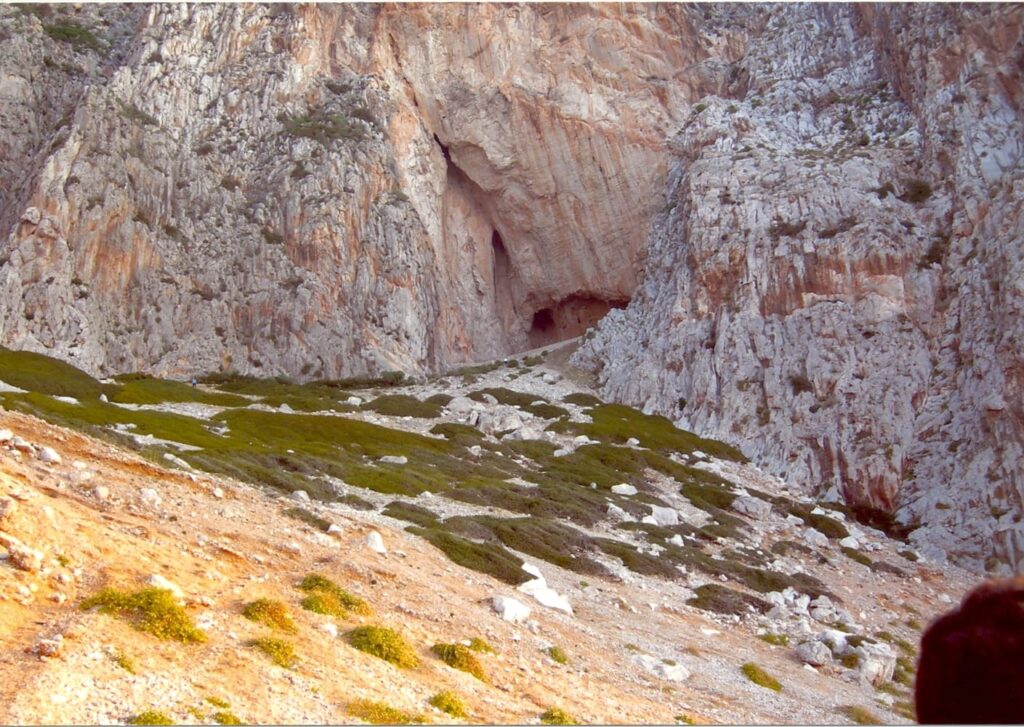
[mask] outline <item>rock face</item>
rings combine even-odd
[[[863,6],[787,7],[784,14],[749,8],[762,22],[748,22],[742,58],[728,67],[728,75],[746,79],[743,88],[707,97],[672,140],[667,205],[652,225],[645,278],[629,307],[607,315],[575,360],[597,371],[606,396],[668,415],[684,426],[739,443],[746,454],[793,482],[858,503],[896,511],[904,522],[928,524],[911,536],[923,554],[941,558],[946,551],[973,567],[1022,568],[1024,475],[1024,361],[1021,351],[1024,266],[1022,81],[1019,73],[1024,12],[1013,6]],[[732,10],[714,14],[704,33],[736,28]]]
[[[606,396],[671,416],[688,428],[738,443],[748,455],[799,485],[925,523],[913,543],[926,556],[956,555],[973,567],[1020,568],[1024,551],[1024,406],[1022,225],[1021,10],[1018,6],[344,5],[165,5],[0,6],[0,344],[57,355],[97,374],[137,371],[183,376],[230,368],[246,374],[328,378],[397,369],[421,372],[503,355],[581,333],[610,311],[575,361],[598,371]]]
[[[158,6],[0,8],[3,150],[0,344],[58,355],[94,372],[146,370],[162,374],[190,374],[229,368],[245,373],[329,377],[397,369],[414,372],[501,355],[580,333],[609,309],[627,303],[639,279],[647,222],[660,203],[667,162],[662,144],[707,82],[673,77],[707,55],[690,15],[679,8],[551,6]],[[60,30],[77,27],[73,42]]]

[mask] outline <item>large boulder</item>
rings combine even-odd
[[[876,686],[891,680],[894,674],[896,663],[896,654],[889,645],[880,643],[862,643],[853,650],[859,657],[859,663],[858,667],[861,677],[869,684]]]
[[[529,617],[531,612],[530,608],[515,598],[504,596],[495,596],[492,600],[492,607],[499,617],[506,621],[513,623],[518,623],[526,621]]]
[[[735,499],[732,504],[732,508],[739,513],[755,519],[763,519],[769,516],[771,512],[771,504],[768,502],[759,498],[742,496]]]
[[[680,682],[684,681],[690,677],[690,671],[681,665],[672,663],[666,663],[664,660],[645,654],[635,657],[635,661],[648,671],[662,679],[673,682]]]
[[[476,425],[479,430],[486,434],[492,435],[504,432],[510,432],[520,429],[523,425],[523,419],[522,414],[512,407],[504,406],[498,406],[481,412]]]
[[[467,397],[461,396],[452,399],[445,407],[448,413],[457,416],[461,416],[466,415],[476,410],[481,406],[478,403]]]
[[[803,662],[815,666],[823,666],[832,663],[832,653],[828,646],[821,641],[815,640],[811,640],[799,644],[794,650],[795,655]]]

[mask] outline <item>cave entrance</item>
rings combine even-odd
[[[614,308],[623,308],[629,303],[629,299],[607,298],[585,294],[573,294],[533,313],[528,335],[530,347],[535,348],[545,346],[581,335]]]

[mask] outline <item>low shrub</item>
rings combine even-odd
[[[297,660],[292,645],[282,640],[269,637],[265,637],[250,641],[248,645],[257,649],[265,654],[276,664],[284,668],[290,668],[294,666]]]
[[[556,662],[564,665],[569,663],[569,658],[564,650],[557,646],[551,646],[546,651],[547,655]]]
[[[380,414],[399,417],[404,416],[410,416],[418,418],[438,418],[444,405],[439,399],[422,401],[412,396],[404,394],[392,394],[378,397],[372,401],[364,404],[362,408],[375,411]]]
[[[542,724],[549,725],[576,725],[580,724],[571,714],[559,708],[553,707],[541,714],[540,719]]]
[[[176,723],[173,719],[164,712],[152,710],[147,710],[132,717],[128,720],[128,724],[135,725],[175,725]]]
[[[468,648],[479,653],[485,653],[494,654],[498,652],[485,640],[479,637],[473,637],[470,642]]]
[[[759,635],[759,638],[766,643],[777,646],[788,646],[789,642],[789,636],[785,634],[767,633]]]
[[[873,561],[861,552],[849,547],[842,547],[841,552],[852,560],[870,568],[873,566]]]
[[[432,646],[431,651],[450,667],[469,673],[484,682],[488,681],[487,675],[482,665],[472,650],[462,644],[452,643],[439,643]]]
[[[366,626],[354,629],[348,633],[348,641],[354,648],[377,657],[402,668],[412,668],[418,666],[419,658],[401,635],[395,631],[387,628],[375,626]]]
[[[760,613],[767,613],[771,608],[768,602],[754,596],[713,583],[701,586],[695,589],[695,596],[687,601],[687,604],[703,610],[726,614],[745,614],[751,608]]]
[[[747,662],[741,668],[743,673],[751,682],[768,689],[778,692],[782,691],[782,684],[754,662]]]
[[[218,711],[212,715],[212,719],[218,724],[223,725],[239,725],[246,724],[233,713],[229,711]]]
[[[301,605],[304,609],[324,615],[329,615],[346,618],[350,612],[366,616],[372,615],[373,611],[366,601],[342,588],[332,581],[318,574],[308,574],[297,587],[309,594],[301,601]]]
[[[464,701],[451,691],[446,690],[433,695],[428,702],[433,706],[451,716],[459,718],[464,718],[468,717],[468,712]]]
[[[138,673],[137,668],[133,660],[126,654],[123,651],[119,650],[113,654],[112,658],[115,663],[129,673],[133,675]]]
[[[423,716],[394,708],[384,703],[367,700],[358,700],[349,704],[347,710],[349,714],[370,724],[386,725],[391,724],[422,724],[425,720]]]
[[[562,399],[563,402],[583,407],[594,407],[603,404],[602,400],[595,396],[587,393],[578,392],[566,395]]]
[[[850,719],[856,724],[861,725],[880,725],[886,723],[868,709],[860,706],[850,705],[840,706],[838,711]]]
[[[43,24],[43,30],[48,36],[56,41],[68,43],[76,47],[85,48],[95,51],[101,51],[103,46],[99,39],[90,29],[74,23],[64,22],[65,23]]]
[[[903,201],[914,204],[921,204],[932,196],[932,187],[926,182],[919,179],[914,179],[904,182],[905,192],[898,198]]]
[[[125,593],[109,588],[103,590],[82,602],[81,607],[84,611],[98,606],[101,613],[109,614],[127,621],[136,629],[152,634],[161,639],[179,641],[185,643],[200,643],[206,641],[206,634],[195,626],[191,618],[168,590],[151,587],[131,593]]]
[[[282,124],[286,133],[291,136],[309,138],[325,146],[329,146],[332,141],[341,140],[349,140],[358,141],[366,138],[366,131],[362,125],[353,122],[341,114],[327,112],[320,110],[315,110],[307,114],[290,116],[285,114],[278,115],[278,119]]]
[[[270,599],[262,598],[249,603],[243,608],[242,615],[247,619],[266,626],[288,632],[294,633],[297,629],[290,616],[286,606],[283,602]]]

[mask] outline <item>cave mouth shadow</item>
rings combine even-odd
[[[613,309],[627,307],[629,298],[607,298],[584,293],[575,293],[533,312],[528,337],[531,349],[544,346],[581,335]]]

